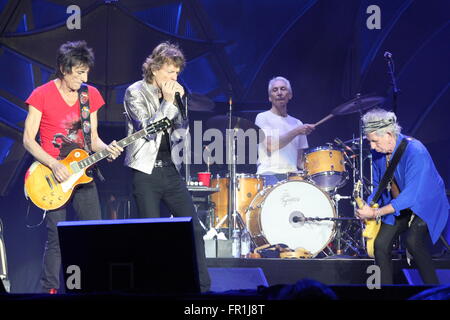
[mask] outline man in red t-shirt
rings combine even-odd
[[[68,169],[57,160],[64,159],[75,147],[84,149],[85,143],[81,123],[78,91],[83,83],[87,81],[89,71],[94,64],[94,57],[92,49],[88,48],[85,41],[77,42],[67,42],[60,47],[57,62],[56,78],[35,89],[26,101],[29,106],[29,112],[25,122],[25,127],[23,141],[24,147],[39,161],[50,168],[58,181],[62,182],[71,177]],[[61,260],[59,242],[57,231],[57,223],[66,220],[66,208],[63,207],[47,213],[46,221],[48,236],[44,254],[43,271],[41,282],[44,292],[56,293],[59,288],[59,277],[61,265]],[[95,182],[79,186],[73,193],[72,203],[79,220],[101,220],[101,213],[99,200]],[[98,136],[97,127],[98,123],[97,112],[105,103],[97,89],[87,85],[89,102],[91,149],[95,152],[106,149],[110,152],[109,161],[116,159],[123,150],[114,140],[110,145],[106,145]],[[37,143],[36,138],[38,131],[40,136],[40,144]]]

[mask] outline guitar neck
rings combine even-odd
[[[363,208],[364,204],[364,202],[361,198],[357,197],[354,198],[357,205],[359,209]]]
[[[170,125],[170,120],[166,119],[163,119],[154,124],[150,124],[147,128],[142,129],[131,135],[117,142],[118,147],[124,148],[149,134],[155,133],[167,129]],[[78,162],[80,169],[83,169],[93,165],[109,156],[112,153],[105,149],[100,151],[99,151],[88,157]]]
[[[365,204],[364,201],[360,195],[361,190],[362,186],[362,184],[360,180],[359,179],[355,185],[353,193],[353,197],[359,209],[361,209],[364,205]]]

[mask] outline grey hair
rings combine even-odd
[[[285,78],[280,76],[278,76],[273,78],[269,81],[268,88],[268,92],[270,95],[271,90],[273,87],[275,81],[281,81],[285,82],[287,88],[290,93],[292,94],[292,90],[291,85],[288,79]]]
[[[387,111],[383,109],[377,108],[371,110],[362,116],[362,120],[365,134],[372,133],[374,132],[377,136],[382,136],[389,132],[397,136],[401,133],[401,126],[397,123],[397,119],[396,115],[392,112]]]

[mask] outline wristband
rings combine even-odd
[[[381,210],[380,208],[376,208],[375,211],[375,219],[377,223],[380,221],[381,217]]]

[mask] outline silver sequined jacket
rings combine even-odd
[[[188,122],[183,120],[176,105],[163,100],[160,104],[158,93],[159,89],[143,80],[139,80],[127,88],[124,98],[124,104],[127,133],[128,136],[140,130],[149,124],[162,119],[166,117],[173,122],[173,127],[169,129],[171,146],[172,147],[182,141],[186,132]],[[162,132],[150,134],[145,137],[138,140],[127,147],[124,164],[127,166],[151,175],[155,163],[162,137]],[[172,158],[179,171],[182,162]]]

